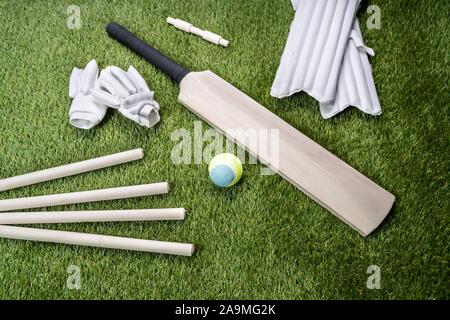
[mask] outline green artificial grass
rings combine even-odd
[[[48,210],[77,210],[174,207],[183,206],[189,211],[185,222],[113,223],[42,225],[36,227],[131,237],[195,243],[198,249],[192,258],[0,239],[0,299],[365,299],[446,299],[450,298],[449,241],[449,42],[448,1],[394,1],[364,2],[359,14],[366,43],[377,52],[371,63],[383,111],[380,117],[369,116],[352,108],[327,121],[321,118],[318,103],[304,93],[280,100],[271,97],[269,93],[294,13],[289,1],[253,0],[129,1],[1,1],[0,8],[0,177],[5,177],[140,147],[146,151],[144,160],[116,167],[1,193],[1,199],[165,181],[172,183],[170,195],[52,208]],[[380,228],[365,239],[279,176],[261,176],[261,165],[245,165],[242,183],[230,189],[220,190],[209,181],[206,164],[173,165],[170,154],[176,143],[170,139],[172,132],[181,127],[193,132],[197,117],[177,102],[178,87],[160,72],[106,35],[105,26],[112,20],[121,23],[163,52],[193,70],[212,70],[397,196],[394,208]],[[93,57],[101,67],[116,65],[125,69],[131,64],[140,71],[156,94],[156,100],[160,103],[162,120],[155,128],[145,129],[111,110],[101,125],[90,131],[77,130],[68,124],[68,79],[73,66],[82,67]],[[218,33],[231,41],[230,48],[222,48],[168,26],[164,20],[170,15]],[[81,7],[82,28],[78,30],[67,29],[67,7],[72,4]],[[371,264],[381,267],[381,290],[366,289],[367,269]],[[367,30],[368,4],[381,6],[381,30]],[[66,289],[67,269],[72,264],[81,268],[81,290]]]

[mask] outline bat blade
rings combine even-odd
[[[263,163],[267,165],[332,213],[358,231],[361,235],[366,236],[378,227],[392,208],[395,199],[393,195],[341,160],[248,96],[209,70],[202,72],[190,72],[180,81],[180,88],[179,101],[194,113],[255,156]],[[269,134],[260,134],[265,133],[277,132],[278,139],[275,145]],[[258,133],[258,142],[251,141],[247,133]],[[278,153],[274,159],[274,150]]]

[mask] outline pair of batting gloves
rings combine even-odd
[[[70,122],[72,126],[82,129],[91,129],[104,119],[108,107],[116,109],[123,115],[142,126],[150,128],[160,121],[159,111],[159,105],[154,99],[154,92],[151,92],[144,79],[134,67],[130,66],[126,72],[120,68],[115,66],[108,66],[99,73],[99,69],[95,59],[88,63],[84,69],[74,68],[70,76],[69,95],[73,99],[69,114]]]

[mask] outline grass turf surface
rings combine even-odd
[[[449,298],[449,209],[448,202],[449,138],[449,26],[447,1],[371,1],[381,7],[381,30],[367,30],[367,1],[359,12],[364,38],[377,54],[371,61],[383,112],[380,117],[367,116],[353,108],[329,120],[323,120],[319,114],[318,103],[303,93],[280,100],[268,96],[294,13],[288,1],[217,1],[197,0],[192,1],[47,1],[0,1],[0,82],[0,176],[5,177],[139,147],[144,148],[146,156],[143,161],[2,193],[1,199],[164,181],[171,181],[171,193],[165,196],[68,206],[53,209],[110,209],[184,206],[189,212],[185,222],[71,224],[38,226],[55,229],[195,243],[198,251],[191,258],[0,239],[0,298],[112,299],[227,298],[245,299],[386,298]],[[213,70],[338,156],[396,195],[396,204],[384,224],[368,238],[363,238],[279,176],[260,176],[260,165],[245,165],[243,182],[229,190],[218,190],[209,182],[206,165],[174,165],[169,158],[175,144],[170,134],[179,127],[192,131],[197,117],[177,102],[178,88],[163,74],[106,35],[105,26],[111,19],[120,23],[192,70]],[[147,80],[161,106],[162,121],[155,128],[145,129],[111,111],[101,125],[87,132],[74,129],[68,123],[68,78],[74,66],[82,67],[94,57],[100,65],[135,66]],[[170,15],[218,33],[231,40],[231,47],[224,49],[166,26],[165,18]],[[81,7],[82,28],[78,30],[68,30],[66,9],[71,3]],[[81,267],[81,290],[66,289],[67,269],[70,264]],[[368,265],[378,265],[381,269],[381,290],[366,289]]]

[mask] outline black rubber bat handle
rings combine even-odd
[[[136,53],[141,56],[168,75],[178,84],[190,71],[173,61],[137,37],[124,27],[114,22],[110,22],[107,26],[106,30],[109,35]]]

